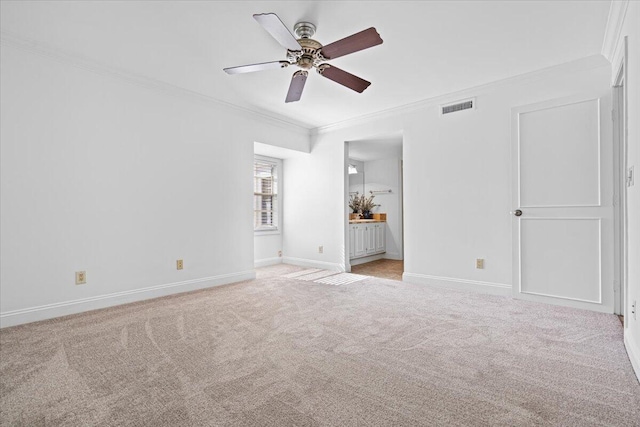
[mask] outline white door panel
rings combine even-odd
[[[521,113],[519,119],[520,134],[519,143],[520,158],[527,160],[520,163],[520,207],[570,206],[600,206],[600,162],[599,99],[594,99],[583,102]]]
[[[359,257],[364,256],[366,248],[365,243],[365,227],[358,225],[354,227],[355,239],[354,253],[354,257]]]
[[[356,240],[356,235],[355,231],[354,226],[350,225],[349,228],[349,259],[354,258],[355,254]]]
[[[386,250],[386,223],[376,224],[376,253],[384,253]]]
[[[613,276],[612,183],[611,124],[608,120],[609,98],[583,96],[520,107],[512,109],[513,185],[513,206],[523,214],[513,217],[513,294],[518,298],[608,312],[613,311]]]
[[[549,296],[601,304],[601,291],[600,219],[578,218],[525,218],[520,220],[520,241],[528,243],[521,248],[521,293]]]
[[[371,224],[366,226],[366,254],[368,255],[376,253],[376,232],[375,225]]]

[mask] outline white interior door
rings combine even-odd
[[[607,312],[613,312],[613,266],[612,145],[609,97],[585,96],[550,101],[512,109],[513,179],[513,248],[514,296],[518,298]]]

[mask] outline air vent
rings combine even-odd
[[[462,101],[458,101],[454,103],[441,106],[441,115],[443,115],[461,111],[469,109],[475,109],[475,98]]]

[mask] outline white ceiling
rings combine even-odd
[[[64,2],[54,1],[28,2],[1,1],[1,29],[5,34],[33,41],[211,97],[282,118],[311,128],[338,122],[600,53],[611,1],[193,1]],[[229,76],[221,70],[225,67],[284,59],[285,51],[252,17],[252,13],[275,12],[289,28],[302,19],[317,25],[316,40],[327,44],[372,26],[376,28],[385,42],[381,45],[334,60],[333,65],[373,82],[363,94],[358,94],[314,73],[310,73],[301,102],[284,104],[293,68]]]

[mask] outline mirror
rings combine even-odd
[[[349,158],[348,164],[349,172],[349,195],[351,196],[356,194],[360,195],[364,194],[365,190],[364,169],[364,162]]]

